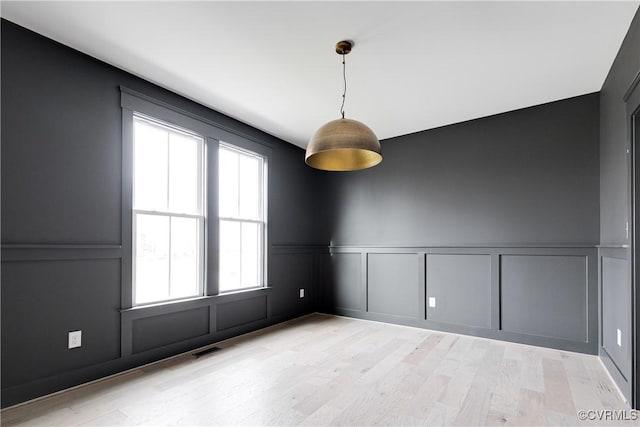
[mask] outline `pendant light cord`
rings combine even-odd
[[[345,115],[344,111],[344,107],[346,95],[347,88],[346,73],[345,54],[343,53],[342,55],[343,73],[344,88],[342,98],[342,102],[340,110],[342,118],[343,120]]]

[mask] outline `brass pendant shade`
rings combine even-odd
[[[381,147],[377,137],[369,127],[358,121],[344,118],[344,105],[346,94],[346,72],[344,56],[350,53],[354,43],[350,41],[339,41],[336,46],[336,52],[343,56],[343,67],[344,89],[341,110],[342,118],[327,123],[319,128],[312,137],[306,149],[305,162],[313,168],[330,171],[351,171],[369,168],[382,162]]]
[[[306,163],[313,168],[331,171],[347,171],[365,169],[379,164],[382,160],[380,144],[376,136],[370,128],[361,122],[350,119],[338,119],[325,124],[316,131],[308,144],[305,159]]]

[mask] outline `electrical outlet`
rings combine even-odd
[[[617,345],[621,347],[622,345],[622,334],[620,329],[617,329]]]
[[[83,331],[79,330],[77,331],[73,331],[69,332],[68,337],[68,347],[69,349],[81,347],[81,336],[82,332]]]
[[[300,298],[304,298],[305,296],[305,290],[304,288],[300,288],[299,291],[299,296]]]
[[[434,297],[429,297],[429,307],[431,308],[435,308],[436,306],[436,298]]]

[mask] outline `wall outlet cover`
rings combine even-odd
[[[436,306],[436,298],[434,297],[429,297],[428,302],[429,300],[429,307],[431,308],[435,308]]]
[[[299,291],[299,296],[300,298],[304,298],[305,294],[305,290],[304,288],[300,288]]]
[[[69,332],[68,337],[68,347],[69,349],[81,347],[81,336],[82,332],[83,331],[79,330],[77,331],[73,331]]]

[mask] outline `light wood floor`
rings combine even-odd
[[[185,355],[27,404],[5,410],[1,415],[4,425],[297,425],[623,425],[619,422],[578,421],[576,411],[594,409],[628,409],[597,358],[593,356],[393,325],[315,314],[222,343],[222,349],[199,358]]]

